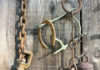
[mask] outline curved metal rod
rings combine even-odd
[[[65,1],[66,0],[62,0],[62,4],[61,2],[63,10],[67,13],[70,14],[72,13],[75,14],[79,12],[80,12],[80,11],[82,7],[82,5],[81,0],[78,0],[79,6],[77,10],[76,8],[76,10],[72,12],[73,11],[68,11],[65,7],[64,5]]]
[[[77,21],[77,23],[79,28],[78,32],[80,37],[82,35],[81,32],[81,27],[80,23],[76,17],[73,18]]]
[[[61,15],[61,16],[56,18],[52,20],[44,20],[41,25],[40,23],[38,27],[39,28],[38,33],[38,37],[40,42],[43,47],[48,48],[48,47],[43,41],[41,35],[41,28],[45,26],[47,24],[51,27],[52,35],[52,40],[51,45],[54,46],[55,42],[55,36],[56,38],[55,29],[52,23],[53,22],[62,18],[66,15],[68,14],[65,14]]]
[[[54,46],[55,44],[55,39],[56,35],[54,26],[51,21],[47,20],[45,20],[42,22],[43,26],[46,24],[50,26],[52,33],[52,38],[51,45]],[[38,31],[38,37],[41,45],[47,49],[48,47],[44,42],[41,36],[41,27],[42,27],[41,25]]]
[[[56,54],[63,50],[67,50],[66,49],[69,45],[71,42],[68,42],[68,43],[64,45],[62,41],[60,39],[56,38],[55,37],[56,41],[58,41],[61,46],[62,47],[53,53],[54,54]],[[79,37],[82,36],[81,33],[81,28],[80,23],[75,16],[74,18],[77,22],[79,29],[78,28]],[[78,38],[73,39],[76,40],[78,40]],[[72,41],[72,43],[73,43],[73,42]]]
[[[58,20],[62,18],[68,14],[64,14],[52,20],[49,20],[52,24],[53,22]],[[38,28],[41,28],[45,26],[47,24],[39,24]]]
[[[65,13],[64,15],[63,15],[52,20],[45,20],[41,23],[43,24],[41,24],[37,27],[39,28],[38,33],[39,40],[42,46],[46,48],[48,48],[48,47],[43,41],[41,35],[41,28],[45,26],[47,23],[51,28],[52,34],[52,38],[51,45],[54,46],[55,42],[55,40],[59,42],[63,48],[59,49],[59,50],[53,54],[56,54],[62,50],[66,50],[64,49],[68,47],[66,46],[65,48],[65,44],[64,46],[63,42],[60,41],[56,38],[55,29],[52,22],[56,21],[56,20],[60,19],[66,15]],[[78,30],[79,36],[81,36],[81,28],[80,23],[75,16],[74,18],[77,22],[79,29],[78,28],[79,32]]]

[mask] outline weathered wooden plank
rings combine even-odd
[[[86,41],[83,43],[83,48],[84,46],[85,50],[87,53],[92,64],[93,63],[94,64],[94,68],[96,68],[93,70],[100,70],[100,46],[99,48],[100,44],[100,36],[99,38],[100,32],[100,24],[99,23],[100,19],[100,15],[99,17],[100,13],[100,0],[82,0],[83,5],[82,12],[82,20],[83,24],[82,25],[83,29],[83,33],[87,33],[87,37],[88,37]]]
[[[14,43],[15,39],[15,8],[16,10],[15,5],[16,1],[14,0],[0,0],[0,70],[10,70],[12,65],[14,64],[15,52],[15,41]]]

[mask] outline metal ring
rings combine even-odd
[[[88,62],[89,60],[87,55],[84,54],[80,57],[82,58],[86,57],[86,61],[83,62]],[[82,61],[81,60],[81,62],[82,62]]]
[[[52,32],[52,36],[51,45],[54,46],[55,44],[55,39],[56,37],[55,30],[54,26],[50,20],[45,20],[41,23],[44,24],[48,24],[50,27]],[[41,28],[39,28],[38,33],[38,37],[40,42],[43,47],[48,48],[48,46],[44,43],[42,38],[41,35]]]
[[[82,5],[81,0],[78,0],[79,6],[80,7],[76,10],[72,12],[68,11],[65,7],[64,5],[65,1],[66,0],[62,0],[62,7],[65,12],[69,14],[73,14],[71,13],[75,14],[79,12],[80,12],[80,11],[82,7]]]
[[[74,41],[70,42],[69,47],[72,49],[76,48],[77,42],[76,40],[72,40]],[[74,44],[75,42],[75,46],[71,46]]]

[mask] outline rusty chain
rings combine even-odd
[[[69,65],[69,70],[75,69],[76,70],[77,70],[77,66],[75,62],[75,51],[74,50],[77,46],[77,41],[75,40],[69,44],[69,46],[71,49],[72,55],[71,62],[72,62],[70,66]],[[75,46],[72,45],[75,44]]]
[[[21,18],[20,18],[20,26],[21,26],[21,30],[19,35],[19,39],[20,39],[19,56],[20,56],[20,61],[23,58],[24,55],[22,55],[25,49],[25,42],[26,42],[26,32],[25,32],[25,27],[26,27],[26,0],[22,0],[22,5],[21,5]],[[22,56],[21,56],[22,55]]]
[[[30,51],[26,50],[25,46],[26,42],[26,30],[25,32],[26,24],[26,20],[27,6],[27,0],[22,0],[21,5],[21,11],[20,24],[21,29],[19,35],[20,44],[19,49],[19,53],[18,66],[18,70],[24,70],[24,69],[29,67],[32,59],[33,54],[32,51]]]
[[[75,63],[75,51],[73,50],[75,50],[77,46],[77,41],[73,38],[75,38],[74,31],[74,24],[73,19],[74,19],[73,15],[79,12],[80,12],[81,8],[82,8],[81,1],[82,0],[78,0],[79,4],[79,8],[75,11],[73,11],[69,12],[69,11],[65,9],[64,4],[65,0],[63,0],[62,3],[62,7],[67,14],[68,12],[71,16],[72,21],[71,19],[72,23],[71,21],[72,25],[72,43],[70,43],[69,47],[71,48],[72,56],[72,63],[69,67],[69,70],[75,69],[76,70],[77,70],[77,65]],[[73,44],[74,42],[75,46]]]
[[[71,24],[72,22],[72,43],[70,43],[69,47],[71,48],[72,54],[72,63],[69,67],[69,70],[72,70],[73,67],[75,70],[77,70],[77,67],[75,63],[75,54],[74,56],[75,52],[74,50],[77,48],[77,41],[73,38],[75,38],[74,31],[74,21],[73,23],[74,16],[73,15],[79,12],[80,12],[81,8],[81,2],[82,1],[78,0],[80,5],[79,9],[74,12],[74,11],[69,12],[66,10],[65,9],[63,3],[65,2],[62,2],[62,6],[64,10],[65,11],[71,15],[71,20],[72,18],[71,22],[72,20]],[[74,42],[75,46],[73,44]],[[64,1],[65,1],[66,0],[64,0]]]
[[[69,47],[71,48],[72,56],[71,62],[72,60],[72,62],[70,66],[69,65],[69,70],[73,70],[71,69],[75,68],[73,69],[77,70],[77,67],[75,63],[75,59],[74,56],[75,58],[74,52],[75,54],[74,50],[76,47],[77,43],[75,39],[74,38],[74,29],[73,16],[73,12],[71,12],[70,16],[71,14],[71,17],[72,21],[71,19],[72,23],[71,21],[72,27],[72,34],[71,32],[72,38],[72,42],[70,42]],[[75,42],[75,46],[73,45]]]

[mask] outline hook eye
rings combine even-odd
[[[62,0],[62,7],[65,12],[69,14],[75,14],[79,12],[80,12],[80,11],[82,7],[82,5],[81,0],[78,0],[79,6],[77,10],[76,8],[76,10],[72,12],[67,10],[64,5],[65,1],[66,0]]]
[[[72,49],[76,48],[77,42],[75,39],[74,41],[70,42],[69,45],[71,49]]]
[[[87,55],[84,54],[80,57],[82,58],[86,58],[86,60],[84,61],[79,60],[82,62],[88,62],[89,60]]]

